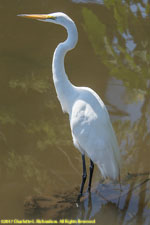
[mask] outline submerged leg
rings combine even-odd
[[[82,195],[83,191],[83,190],[87,175],[86,169],[85,156],[83,153],[82,158],[83,170],[82,181],[80,189],[80,193],[78,197],[79,200]]]
[[[92,177],[94,169],[94,164],[92,160],[90,158],[90,174],[88,188],[89,193],[91,189],[91,187]]]

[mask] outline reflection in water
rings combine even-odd
[[[118,31],[110,36],[111,37],[107,36],[107,32],[110,32],[108,27],[91,11],[85,8],[82,11],[85,23],[84,27],[89,37],[91,43],[96,54],[100,56],[101,59],[106,66],[109,70],[111,75],[117,79],[121,80],[120,84],[116,82],[115,86],[110,84],[108,87],[108,91],[107,95],[109,100],[114,102],[115,106],[117,104],[123,110],[129,114],[129,117],[117,119],[116,124],[117,133],[121,135],[126,135],[120,137],[122,147],[130,163],[129,157],[131,153],[131,161],[134,154],[138,157],[140,155],[139,159],[143,158],[143,161],[145,161],[145,157],[148,152],[147,143],[144,139],[150,136],[149,131],[149,123],[148,116],[150,113],[147,107],[149,106],[149,82],[150,78],[149,69],[149,63],[147,60],[150,54],[147,48],[148,44],[143,45],[143,41],[140,41],[136,36],[136,31],[132,29],[132,24],[124,23],[121,19],[118,13],[120,9],[117,8],[117,3],[113,7],[114,13],[114,17],[116,24],[118,28]],[[124,35],[130,33],[130,40],[133,40],[136,44],[133,49],[130,45],[126,44],[128,41],[129,35]],[[133,15],[128,7],[128,12],[127,16],[131,19]],[[121,5],[123,12],[127,9],[127,4],[123,4],[125,5]],[[149,37],[144,36],[145,42],[149,41]],[[145,24],[146,22],[141,16],[141,23]],[[136,19],[134,15],[134,21],[133,25],[135,28]],[[141,148],[145,148],[144,153],[140,150]],[[141,165],[140,170],[142,169],[143,165]],[[149,164],[147,161],[147,165],[149,168]],[[139,164],[137,164],[138,168],[139,170]],[[114,37],[116,41],[114,43]]]
[[[94,219],[97,221],[103,220],[103,222],[111,224],[128,224],[129,222],[133,224],[142,224],[140,223],[148,224],[150,221],[150,211],[148,203],[147,205],[147,200],[149,197],[150,178],[147,178],[149,174],[129,174],[124,180],[122,184],[122,190],[120,193],[120,186],[115,184],[109,183],[98,184],[91,193],[85,193],[81,200],[81,201],[77,208],[75,201],[76,197],[78,194],[78,190],[70,191],[58,194],[50,198],[48,197],[36,197],[27,199],[25,203],[26,217],[29,218],[47,218],[51,217],[58,220],[64,218],[69,219],[73,219],[90,220]],[[143,222],[146,221],[146,223]]]
[[[0,205],[1,217],[18,218],[28,217],[33,218],[73,218],[96,219],[98,224],[150,224],[150,184],[149,180],[150,117],[150,32],[149,14],[150,10],[148,1],[122,1],[103,1],[104,4],[76,4],[71,1],[59,0],[55,1],[39,0],[36,4],[31,0],[29,5],[25,0],[19,1],[15,0],[11,2],[3,1],[0,8],[1,12],[0,40],[1,44],[0,50],[0,67],[1,71],[0,84],[0,177],[1,184],[0,191],[1,201]],[[26,12],[31,13],[45,13],[54,11],[64,11],[75,20],[79,31],[79,42],[77,47],[66,59],[66,67],[69,77],[75,84],[92,87],[103,98],[104,102],[108,102],[108,108],[113,109],[112,118],[122,153],[123,158],[122,167],[122,189],[121,196],[117,184],[105,183],[101,182],[97,184],[99,180],[99,172],[95,173],[91,197],[86,192],[77,209],[75,202],[79,189],[74,189],[75,185],[80,182],[81,167],[80,156],[77,151],[73,148],[69,129],[68,118],[62,115],[56,96],[51,77],[50,58],[57,43],[66,38],[61,28],[36,23],[20,21],[15,15]],[[23,206],[24,200],[29,201],[26,196],[45,196],[51,201],[34,201],[29,205],[32,209],[29,214]]]
[[[114,87],[110,82],[107,95],[108,99],[121,109],[128,113],[129,116],[123,117],[122,116],[115,118],[116,128],[122,151],[125,159],[125,163],[123,163],[124,173],[128,171],[128,170],[141,172],[149,169],[150,124],[148,119],[150,115],[150,93],[150,89],[149,82],[150,78],[149,67],[149,60],[147,61],[150,54],[148,48],[149,37],[147,36],[141,41],[135,36],[137,32],[132,30],[132,24],[129,25],[127,21],[122,21],[120,15],[119,15],[121,8],[117,9],[117,4],[113,6],[114,14],[119,33],[115,32],[115,36],[108,37],[105,33],[109,30],[102,21],[91,11],[84,8],[83,10],[83,14],[85,22],[85,29],[96,54],[100,56],[102,60],[111,73],[116,79],[112,79],[116,81]],[[147,186],[149,186],[149,179],[147,179],[141,183],[139,192],[136,190],[140,187],[135,183],[132,182],[123,207],[119,206],[126,212],[121,215],[121,219],[124,223],[129,222],[140,224],[149,224],[149,205],[148,200],[145,203],[145,199],[149,199],[147,192]],[[129,17],[130,19],[134,16],[128,8],[128,13],[125,18]],[[122,14],[127,8],[127,3],[122,6]],[[147,22],[140,17],[142,26]],[[125,41],[125,45],[121,44],[121,39]],[[88,20],[93,17],[92,23]],[[128,164],[130,165],[126,171],[126,169]],[[98,35],[100,38],[96,39]],[[135,16],[133,20],[136,20]],[[99,29],[96,29],[98,25]],[[122,201],[122,195],[120,201]]]

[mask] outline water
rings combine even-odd
[[[1,183],[0,190],[0,218],[11,219],[31,219],[35,218],[52,219],[95,219],[97,224],[149,224],[150,220],[149,211],[150,201],[149,196],[150,184],[149,180],[150,115],[150,74],[149,70],[150,54],[150,39],[149,6],[146,1],[139,1],[139,11],[137,11],[137,3],[133,4],[109,1],[99,2],[95,0],[95,4],[90,4],[85,1],[72,1],[58,0],[54,1],[40,0],[21,1],[17,0],[11,1],[0,1],[0,72],[0,179]],[[122,168],[121,172],[122,186],[122,192],[120,193],[118,184],[114,184],[110,181],[103,181],[97,168],[95,166],[91,196],[86,193],[86,185],[84,195],[79,206],[76,206],[75,201],[79,191],[82,171],[81,155],[73,146],[69,127],[68,116],[62,113],[53,85],[51,69],[51,63],[54,50],[58,43],[66,38],[66,33],[64,29],[57,25],[28,20],[15,16],[21,13],[46,13],[60,11],[69,14],[78,26],[79,40],[77,47],[66,56],[65,63],[67,73],[73,84],[81,86],[89,86],[101,96],[109,111],[119,144],[122,156]],[[86,159],[88,167],[90,161]]]

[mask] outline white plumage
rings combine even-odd
[[[70,115],[70,123],[74,144],[82,153],[86,153],[91,160],[96,163],[100,170],[104,178],[109,177],[113,179],[117,179],[119,175],[120,161],[120,156],[118,147],[116,139],[109,117],[107,110],[104,104],[95,92],[89,88],[80,88],[80,93],[72,108],[72,111]]]
[[[68,39],[63,43],[59,44],[55,51],[53,59],[53,77],[55,86],[59,101],[60,101],[63,111],[69,113],[70,124],[74,145],[80,150],[82,154],[86,153],[90,159],[91,158],[93,162],[97,164],[101,172],[103,177],[109,177],[113,179],[117,179],[119,175],[120,161],[120,154],[117,142],[110,120],[107,110],[104,104],[100,98],[92,89],[85,87],[76,87],[71,84],[68,79],[65,72],[64,67],[64,57],[68,50],[70,50],[76,46],[78,35],[77,30],[73,21],[64,14],[60,13],[50,14],[57,17],[60,24],[66,28],[68,33]]]
[[[82,154],[82,155],[86,154],[98,167],[100,169],[101,173],[104,178],[108,177],[114,179],[119,178],[120,168],[120,154],[115,134],[111,124],[109,116],[106,108],[104,104],[100,98],[92,89],[85,87],[77,87],[71,84],[66,74],[64,66],[64,58],[67,52],[75,47],[78,39],[78,33],[76,27],[74,23],[66,14],[62,13],[53,13],[46,15],[30,15],[24,14],[20,16],[36,19],[46,22],[50,22],[55,23],[61,25],[66,28],[68,35],[67,40],[59,44],[56,49],[54,53],[52,66],[53,78],[54,83],[58,98],[60,102],[63,111],[69,114],[70,125],[72,134],[73,142],[75,146]]]

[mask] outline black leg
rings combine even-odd
[[[80,193],[77,199],[77,203],[79,201],[81,196],[82,196],[83,190],[87,175],[86,169],[85,156],[86,155],[82,155],[82,159],[83,169],[82,181],[80,189]]]
[[[87,174],[86,169],[85,156],[86,155],[82,155],[83,171],[82,180],[82,181],[80,189],[80,195],[82,195],[84,186],[86,180]]]
[[[89,181],[88,190],[90,193],[91,187],[92,177],[94,169],[94,164],[92,160],[90,158],[90,174]]]

